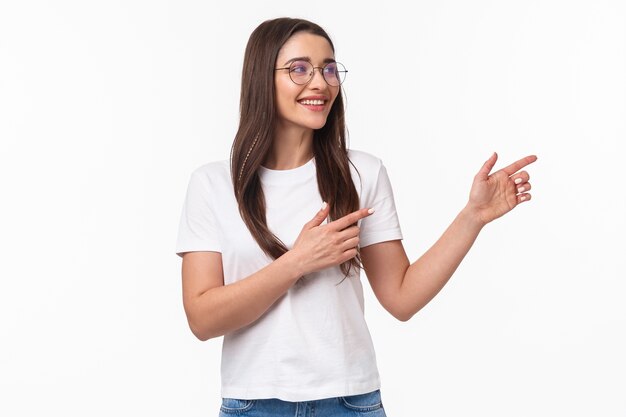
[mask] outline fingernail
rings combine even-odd
[[[525,201],[526,200],[526,196],[522,196],[521,198],[520,196],[520,201]]]
[[[374,213],[375,210],[373,208],[369,208],[371,209],[368,209],[368,213],[370,214]]]
[[[518,193],[521,193],[525,191],[525,187],[521,186],[523,187],[518,187],[517,189]]]
[[[522,182],[522,178],[518,178],[516,179],[515,179],[514,183],[516,184],[520,184]]]
[[[326,201],[325,203],[324,201],[321,208],[322,212],[325,208],[326,210],[327,205]]]

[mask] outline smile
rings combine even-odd
[[[322,106],[326,103],[324,102],[326,101],[317,99],[312,100],[308,99],[303,100],[297,101],[301,104],[306,105],[318,106]]]

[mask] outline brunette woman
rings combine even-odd
[[[483,226],[530,199],[529,174],[521,169],[537,159],[533,156],[526,157],[499,171],[490,173],[498,157],[492,154],[475,177],[468,202],[442,236],[425,254],[411,264],[403,247],[391,184],[381,160],[365,152],[347,149],[341,86],[348,71],[336,60],[332,40],[320,26],[302,19],[279,18],[261,23],[251,35],[245,53],[242,80],[239,129],[234,140],[230,159],[206,164],[192,173],[182,215],[176,252],[182,257],[183,303],[191,330],[202,341],[223,335],[221,415],[278,416],[384,416],[374,348],[363,314],[363,293],[359,269],[363,267],[375,295],[385,309],[399,320],[407,321],[442,289],[474,242]]]

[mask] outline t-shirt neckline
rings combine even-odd
[[[258,171],[260,179],[263,183],[270,184],[292,184],[292,183],[308,179],[315,174],[315,159],[314,157],[302,165],[293,169],[281,170],[275,170],[260,166]]]

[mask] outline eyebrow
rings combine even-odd
[[[297,57],[290,59],[282,65],[288,65],[295,61],[304,61],[311,62],[311,58],[309,57]],[[327,58],[323,60],[323,62],[324,64],[336,62],[335,59],[331,58]]]

